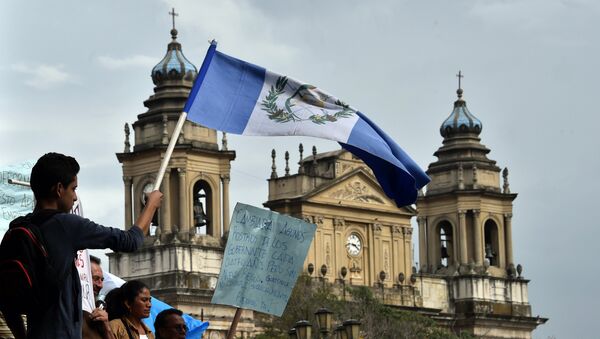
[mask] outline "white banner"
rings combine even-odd
[[[22,163],[0,167],[0,235],[6,231],[11,221],[16,218],[32,212],[34,205],[34,201],[33,194],[29,187],[7,183],[9,179],[16,180],[29,183],[30,175],[34,162],[30,161],[26,161]]]

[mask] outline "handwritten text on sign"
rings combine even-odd
[[[305,259],[316,228],[315,224],[310,224],[298,219],[248,205],[238,203],[233,213],[230,231],[219,278],[212,302],[218,304],[225,304],[280,316],[284,310],[303,263]]]

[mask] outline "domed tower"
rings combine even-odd
[[[505,277],[514,271],[511,228],[512,202],[517,195],[510,192],[508,184],[508,171],[504,169],[504,184],[502,190],[500,184],[501,169],[487,155],[491,151],[479,142],[483,124],[468,109],[459,82],[458,98],[454,103],[454,108],[450,115],[441,125],[440,132],[443,138],[443,145],[433,154],[439,159],[430,164],[427,173],[431,178],[426,193],[420,196],[417,203],[419,230],[419,258],[422,272],[452,275],[465,273],[471,271],[485,272],[498,277]]]
[[[429,165],[427,172],[431,179],[426,192],[420,194],[417,200],[419,235],[420,285],[423,290],[423,307],[440,310],[440,322],[455,331],[467,331],[476,337],[491,338],[531,338],[532,331],[538,326],[545,323],[547,318],[533,317],[528,297],[528,280],[523,278],[521,265],[514,266],[512,246],[512,204],[517,195],[510,192],[507,169],[502,170],[488,156],[490,150],[481,144],[479,136],[482,130],[482,123],[468,110],[460,83],[461,73],[459,72],[458,98],[450,115],[441,125],[440,132],[443,138],[443,145],[433,154],[439,159]]]
[[[228,232],[229,210],[229,186],[231,162],[235,159],[235,152],[227,149],[225,134],[219,146],[217,131],[186,120],[165,173],[160,189],[164,196],[162,205],[153,218],[150,236],[146,237],[143,248],[135,253],[110,253],[110,271],[125,279],[136,279],[144,281],[150,288],[154,296],[186,312],[211,320],[211,326],[217,329],[221,327],[218,321],[228,321],[221,316],[232,312],[222,310],[219,306],[211,307],[210,302],[220,269],[223,255],[223,235]],[[181,45],[177,40],[178,31],[173,27],[165,56],[152,70],[151,75],[154,85],[154,94],[144,101],[147,111],[138,115],[136,120],[132,125],[135,136],[131,147],[129,125],[125,123],[125,146],[123,152],[116,155],[122,165],[125,197],[125,223],[128,227],[134,223],[144,206],[146,192],[151,191],[169,142],[194,82],[197,72],[196,67],[184,56]],[[218,313],[220,320],[213,321],[213,316]]]

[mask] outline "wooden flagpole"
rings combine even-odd
[[[182,112],[180,116],[176,126],[171,137],[170,141],[163,159],[154,184],[154,190],[159,190],[165,172],[168,164],[172,155],[173,150],[181,132],[182,128],[187,116],[187,112]]]
[[[234,339],[235,334],[237,326],[238,323],[241,316],[242,310],[242,309],[238,307],[236,310],[236,312],[234,318],[227,335],[227,339]]]

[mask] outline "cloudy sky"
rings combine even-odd
[[[368,1],[139,1],[27,1],[5,0],[0,3],[0,166],[36,158],[51,150],[73,155],[81,162],[80,191],[86,216],[108,225],[123,224],[123,192],[120,166],[114,154],[123,150],[123,125],[145,111],[142,103],[153,91],[149,70],[164,56],[171,26],[170,7],[176,7],[179,38],[187,58],[199,67],[211,37],[217,39],[221,51],[317,85],[363,111],[387,131],[424,168],[435,159],[432,154],[441,144],[439,126],[451,111],[457,85],[456,72],[464,71],[463,88],[469,109],[483,122],[482,143],[492,150],[489,157],[510,170],[511,191],[520,193],[514,205],[513,230],[515,260],[524,266],[524,276],[530,279],[530,298],[534,313],[551,319],[533,334],[537,338],[593,338],[597,331],[600,269],[595,258],[600,240],[598,201],[600,158],[597,130],[600,126],[597,102],[600,73],[600,3],[592,0]],[[273,139],[230,136],[228,145],[238,153],[232,169],[231,200],[259,205],[266,200]],[[339,148],[336,143],[306,138],[278,139],[276,149],[280,155],[288,149],[297,162],[297,144],[302,141],[307,148],[315,144],[321,152]],[[279,157],[279,171],[285,166]]]

